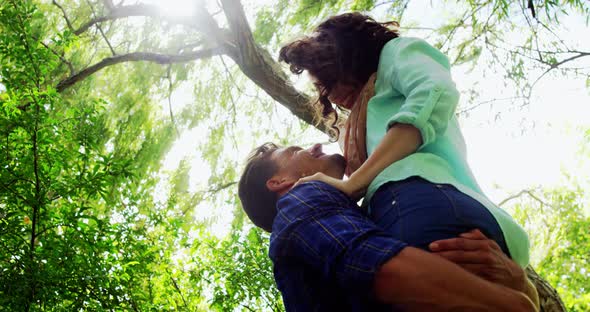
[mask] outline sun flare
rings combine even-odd
[[[188,0],[148,0],[144,3],[150,3],[160,7],[165,15],[174,16],[191,16],[195,14],[196,8],[202,1]],[[208,2],[216,2],[210,0]]]

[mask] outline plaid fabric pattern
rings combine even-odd
[[[377,311],[383,309],[391,309],[378,304],[371,296],[374,276],[381,265],[402,250],[406,244],[381,231],[375,224],[366,217],[356,203],[343,193],[324,183],[315,181],[303,184],[295,188],[280,198],[277,204],[278,213],[274,221],[270,244],[269,255],[274,264],[274,272],[277,285],[282,294],[287,311]]]

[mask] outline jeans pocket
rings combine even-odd
[[[509,256],[503,233],[495,218],[487,208],[478,201],[467,195],[459,191],[451,185],[442,185],[437,186],[448,199],[452,207],[455,217],[459,224],[463,226],[467,230],[478,229],[490,239],[496,241],[503,251]]]

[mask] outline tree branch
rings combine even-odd
[[[171,69],[171,65],[169,65],[167,69],[167,74],[166,78],[168,81],[168,96],[167,96],[169,112],[170,116],[171,122],[176,132],[177,137],[181,137],[177,126],[172,108],[172,103],[173,83]]]
[[[10,188],[9,185],[5,185],[5,184],[0,182],[0,186],[14,196],[20,199],[25,203],[29,205],[31,205],[31,204],[28,199],[23,196],[18,192]]]
[[[508,202],[512,200],[516,199],[522,196],[523,195],[527,194],[530,191],[526,190],[523,190],[518,193],[514,195],[512,195],[505,199],[501,201],[498,205],[498,206],[502,206]]]
[[[564,304],[556,290],[546,281],[535,272],[531,266],[528,266],[526,269],[527,277],[532,281],[536,288],[538,292],[540,301],[540,311],[544,312],[563,311],[567,311]]]
[[[107,16],[96,17],[84,24],[74,32],[78,35],[82,34],[95,24],[110,20],[134,16],[140,16],[161,18],[171,23],[186,25],[196,29],[207,38],[208,42],[224,48],[224,52],[233,59],[243,72],[249,78],[260,87],[275,100],[291,111],[295,116],[323,132],[328,132],[330,128],[326,125],[326,121],[318,117],[311,97],[295,89],[288,77],[281,67],[266,50],[262,49],[254,40],[242,6],[239,0],[222,0],[222,6],[230,27],[230,31],[220,28],[213,17],[206,11],[204,7],[199,9],[194,17],[178,18],[171,18],[162,15],[160,9],[153,5],[140,4],[134,5],[104,5],[110,10]],[[129,56],[121,55],[122,56],[108,58],[64,80],[58,84],[58,91],[62,91],[77,82],[87,77],[91,74],[107,66],[118,63],[128,61]],[[147,59],[134,59],[130,61],[146,60]]]
[[[578,52],[578,54],[568,58],[562,60],[556,63],[551,64],[549,70],[557,68],[565,63],[569,62],[582,57],[589,56],[590,56],[590,52]]]
[[[74,29],[71,22],[70,21],[63,7],[54,0],[52,1],[53,5],[54,5],[60,9],[62,13],[67,25],[69,29],[73,31]]]
[[[550,204],[546,202],[533,193],[533,191],[525,189],[521,191],[514,195],[512,195],[505,199],[501,201],[498,205],[498,206],[502,206],[508,202],[515,199],[522,197],[523,195],[527,195],[542,206],[547,206],[552,208],[554,207]]]
[[[105,5],[109,11],[108,15],[95,17],[82,25],[74,31],[74,34],[79,35],[85,32],[91,27],[96,24],[111,20],[115,20],[130,17],[145,17],[160,18],[170,23],[183,25],[202,30],[203,34],[214,38],[227,37],[223,29],[219,28],[214,19],[210,15],[206,13],[205,8],[201,8],[197,11],[196,16],[182,17],[171,17],[163,15],[161,9],[155,5],[143,4],[134,4],[136,5],[114,6]]]
[[[235,53],[228,54],[237,64],[245,75],[261,88],[275,100],[288,109],[298,118],[315,127],[321,131],[327,133],[330,129],[325,120],[317,118],[313,102],[311,97],[295,89],[288,77],[277,62],[271,57],[269,53],[258,45],[254,39],[248,23],[242,6],[239,0],[221,0],[222,6],[230,27],[232,38],[231,42],[236,44]]]
[[[234,98],[233,93],[230,86],[226,85],[225,89],[228,93],[232,107],[232,122],[235,128],[237,128],[236,115],[237,117],[237,107],[236,102]],[[240,89],[237,85],[223,58],[223,56],[219,56],[221,62],[225,70],[229,80],[235,87],[236,85],[236,89],[241,93]],[[236,148],[237,150],[237,142],[235,136],[231,135],[233,136],[230,136],[235,149]]]
[[[75,71],[71,62],[66,59],[65,59],[64,55],[59,53],[51,48],[50,46],[46,44],[41,40],[35,37],[32,37],[36,40],[49,51],[53,54],[57,56],[68,68],[70,72],[70,74],[74,74]]]
[[[471,106],[456,112],[456,115],[462,115],[467,113],[481,106],[495,102],[504,101],[509,101],[509,100],[513,101],[519,99],[523,99],[526,97],[520,96],[511,96],[513,97],[500,98],[496,98],[480,102]]]
[[[579,52],[578,54],[555,63],[544,62],[539,60],[541,62],[549,66],[543,73],[536,78],[530,86],[529,88],[527,97],[530,98],[532,94],[533,89],[540,80],[546,75],[553,70],[566,63],[582,57],[589,56],[590,56],[590,53],[584,52]]]
[[[103,4],[107,9],[111,10],[115,7],[112,1],[110,0],[102,0]]]
[[[100,23],[97,23],[96,25],[102,36],[109,48],[113,56],[117,54],[111,44],[102,28]],[[89,0],[86,0],[87,3],[91,9],[93,17],[96,17],[97,15],[93,5],[92,4]]]
[[[175,279],[171,276],[169,276],[172,282],[174,287],[179,294],[183,302],[185,309],[187,309],[188,308],[187,303],[182,292],[177,283]],[[170,274],[170,272],[167,273]]]
[[[130,5],[118,7],[116,8],[107,6],[107,9],[109,9],[109,15],[105,16],[95,17],[89,21],[84,24],[74,31],[74,34],[79,35],[85,32],[91,27],[96,24],[106,21],[110,20],[114,20],[123,18],[136,16],[155,17],[162,17],[161,10],[157,7],[153,5],[141,4],[135,5]],[[186,19],[178,20],[179,23],[188,22],[190,21],[187,17]]]
[[[191,200],[192,202],[194,198],[201,198],[201,200],[207,200],[210,196],[215,195],[219,192],[233,186],[233,185],[238,184],[238,181],[232,181],[222,184],[216,185],[216,186],[209,189],[200,191],[195,193],[191,196]],[[189,209],[193,208],[192,207],[188,207],[182,211],[182,215],[186,215]]]
[[[219,185],[213,188],[206,191],[206,193],[216,193],[227,188],[232,186],[238,183],[237,181],[232,181],[227,183]]]
[[[162,54],[146,52],[135,52],[127,54],[114,56],[106,58],[95,64],[90,66],[71,76],[59,82],[56,87],[57,91],[61,92],[98,71],[106,67],[121,63],[128,62],[147,61],[162,64],[169,64],[186,62],[209,57],[223,53],[225,49],[217,48],[213,48],[211,49],[205,49],[193,52],[178,55]]]

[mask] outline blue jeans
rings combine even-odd
[[[370,202],[370,218],[386,232],[390,233],[396,238],[414,247],[420,248],[428,251],[428,245],[433,241],[457,237],[460,234],[476,228],[481,230],[487,237],[497,242],[505,254],[509,255],[503,234],[497,222],[486,207],[474,199],[457,190],[454,186],[446,184],[435,184],[418,177],[412,177],[402,181],[390,182],[381,186],[373,196]]]

